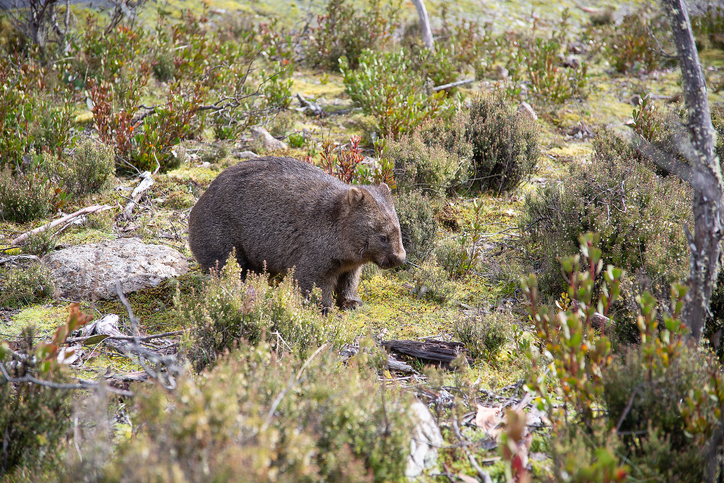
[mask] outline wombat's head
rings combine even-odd
[[[347,221],[348,227],[353,229],[354,246],[358,256],[365,262],[372,262],[383,268],[393,268],[405,262],[406,252],[403,246],[400,227],[390,189],[386,184],[382,183],[376,186],[350,187],[345,198],[345,202],[349,208]]]

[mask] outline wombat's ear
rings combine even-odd
[[[346,197],[347,201],[350,205],[354,205],[362,201],[365,195],[363,191],[355,187],[351,187],[348,191]]]
[[[383,193],[391,193],[391,191],[389,187],[386,183],[383,182],[378,185],[380,189]]]

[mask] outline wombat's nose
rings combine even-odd
[[[398,266],[406,262],[406,252],[404,248],[400,247],[400,249],[397,253],[396,252],[392,258],[393,266]]]

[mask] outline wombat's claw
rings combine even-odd
[[[354,310],[361,306],[362,304],[361,300],[351,299],[345,299],[341,304],[341,309],[344,310]]]

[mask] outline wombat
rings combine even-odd
[[[222,172],[211,184],[192,209],[189,221],[189,242],[192,252],[203,269],[221,268],[234,248],[243,276],[250,270],[261,273],[265,268],[270,275],[283,274],[294,267],[294,275],[302,292],[307,296],[315,285],[321,289],[323,308],[330,308],[335,300],[341,308],[354,308],[361,303],[357,293],[362,266],[369,261],[383,268],[392,268],[405,262],[406,254],[402,242],[399,222],[390,189],[386,184],[359,186],[348,185],[310,164],[289,157],[258,157],[235,165]]]

